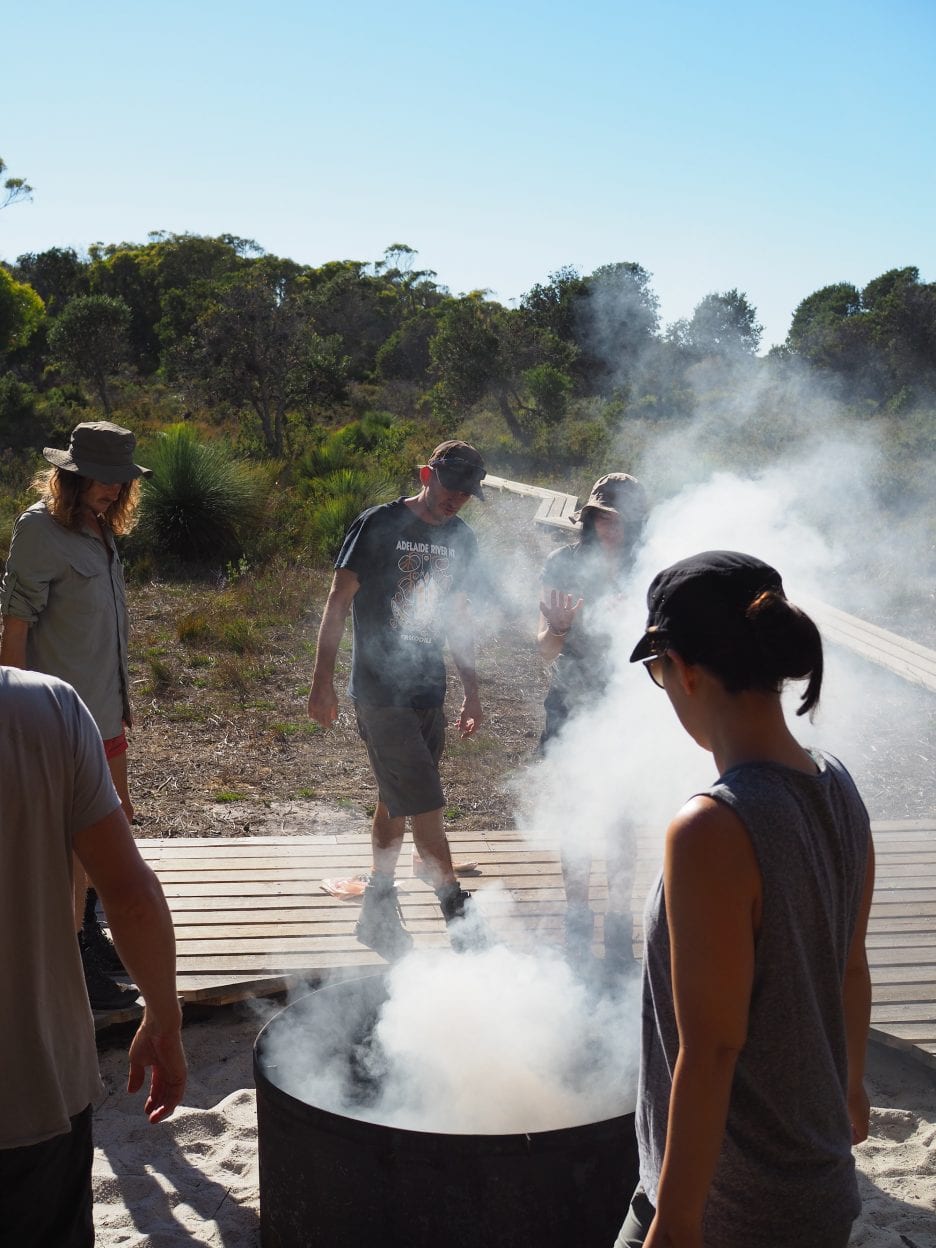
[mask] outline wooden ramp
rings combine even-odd
[[[851,650],[866,659],[895,673],[910,682],[936,693],[936,651],[902,637],[815,599],[808,599],[800,596],[800,604],[815,620],[825,639]]]
[[[362,835],[313,837],[271,837],[139,840],[139,848],[160,878],[172,911],[177,935],[180,994],[186,1003],[220,1004],[279,992],[302,982],[316,983],[326,976],[363,973],[384,963],[353,938],[360,902],[337,900],[321,890],[322,879],[364,874],[370,867],[370,839]],[[876,1040],[911,1053],[936,1068],[936,818],[925,820],[874,823],[878,870],[868,941],[873,983],[872,1031]],[[491,924],[499,937],[518,949],[561,943],[564,896],[555,843],[526,841],[516,831],[450,834],[455,862],[478,861],[481,874],[465,882],[470,889],[490,891]],[[412,877],[408,837],[397,878],[405,920],[418,948],[447,947],[448,939],[431,886]],[[634,896],[637,935],[644,896],[657,867],[658,837],[642,837]],[[599,863],[593,875],[592,904],[600,916],[608,893]],[[97,1014],[98,1027],[138,1017],[136,1010]]]

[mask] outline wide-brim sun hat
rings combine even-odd
[[[43,448],[43,457],[57,468],[105,484],[122,484],[151,474],[151,470],[133,462],[136,439],[131,431],[108,421],[79,423],[73,430],[67,450],[50,447]]]
[[[570,519],[578,524],[589,510],[616,514],[628,521],[641,523],[646,519],[647,503],[645,490],[639,480],[626,473],[609,473],[598,479],[593,485],[588,499],[584,505],[571,515]]]

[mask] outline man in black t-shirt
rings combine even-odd
[[[414,843],[429,872],[447,923],[465,919],[468,896],[457,882],[443,825],[444,800],[437,766],[444,746],[444,701],[447,683],[442,649],[447,640],[465,692],[457,725],[461,737],[473,735],[481,721],[469,601],[477,560],[477,539],[457,514],[472,495],[484,499],[480,483],[486,473],[480,453],[465,442],[447,441],[438,446],[420,473],[421,490],[417,495],[368,509],[355,520],[345,536],[320,628],[309,705],[309,716],[327,728],[339,714],[334,681],[335,661],[348,613],[352,613],[353,647],[350,695],[377,784],[379,798],[372,823],[373,867],[356,933],[358,939],[388,959],[400,958],[413,944],[401,921],[393,880],[408,816],[411,820]],[[449,932],[454,946],[468,944],[473,933],[461,923]]]

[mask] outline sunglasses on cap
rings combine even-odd
[[[429,467],[434,470],[440,483],[447,489],[466,492],[471,492],[472,487],[478,484],[486,474],[484,469],[475,464],[457,457],[448,457],[444,460],[440,460],[430,463]]]

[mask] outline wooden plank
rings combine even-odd
[[[907,680],[936,692],[936,652],[817,600],[802,598],[800,603],[814,619],[821,631],[828,639],[897,674]]]
[[[321,891],[321,878],[365,873],[370,868],[370,837],[363,832],[332,835],[140,839],[141,850],[162,878],[174,917],[179,953],[179,989],[185,1001],[229,1001],[277,992],[327,976],[371,973],[385,964],[352,935],[360,910],[360,902],[342,902]],[[874,1034],[931,1064],[936,1047],[936,818],[902,821],[876,821],[873,826],[878,848],[878,882],[869,927],[869,960],[872,968]],[[555,837],[509,831],[448,833],[455,858],[481,860],[482,874],[467,881],[469,889],[488,892],[485,901],[493,929],[514,947],[531,948],[561,944],[565,902]],[[406,922],[420,948],[448,948],[448,940],[433,891],[425,881],[411,878],[409,837],[401,855],[398,888]],[[643,830],[637,834],[638,866],[634,897],[635,927],[639,934],[643,899],[659,865],[662,837]],[[606,905],[607,891],[601,860],[595,860],[590,900],[599,915]],[[140,1017],[136,1006],[125,1017]]]

